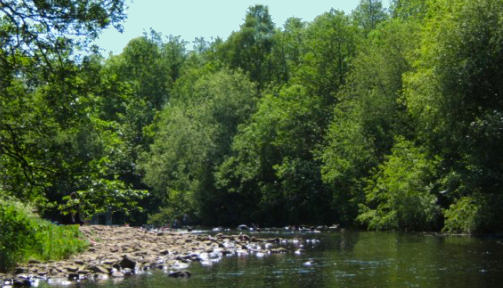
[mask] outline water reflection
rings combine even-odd
[[[199,287],[355,287],[500,287],[503,280],[503,245],[495,239],[485,239],[470,237],[442,237],[420,234],[372,232],[356,232],[349,231],[337,233],[308,234],[300,236],[304,239],[301,255],[296,255],[292,252],[297,248],[291,246],[291,253],[258,257],[253,256],[224,258],[221,262],[210,266],[192,265],[190,269],[193,276],[189,279],[171,279],[161,272],[128,278],[118,283],[113,282],[80,284],[80,287]]]

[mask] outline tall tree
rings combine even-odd
[[[113,137],[109,133],[109,128],[97,119],[94,108],[98,68],[92,57],[81,58],[77,61],[76,49],[86,47],[90,40],[95,39],[100,30],[112,24],[119,27],[120,21],[125,18],[123,0],[100,1],[0,1],[0,12],[1,77],[0,92],[0,146],[1,186],[3,191],[24,200],[30,200],[40,204],[41,212],[55,213],[58,208],[67,212],[90,212],[117,205],[122,197],[131,192],[122,182],[116,180],[114,172],[108,169],[110,150],[113,146]],[[103,202],[89,201],[95,196]]]
[[[324,181],[334,188],[334,204],[344,220],[348,223],[352,222],[358,211],[357,204],[363,201],[363,189],[365,185],[365,177],[371,174],[372,168],[376,166],[391,149],[394,137],[398,135],[410,135],[412,130],[404,106],[400,101],[401,93],[403,88],[402,75],[412,69],[407,57],[418,45],[416,36],[420,27],[414,23],[406,23],[396,20],[391,20],[381,25],[360,45],[358,54],[352,62],[352,68],[345,86],[338,95],[340,102],[334,109],[333,119],[325,136],[326,145],[322,150],[320,156],[324,163],[322,170]]]
[[[267,7],[262,5],[256,5],[249,8],[246,15],[244,24],[242,24],[240,30],[231,34],[229,38],[220,48],[220,53],[224,62],[228,63],[233,68],[240,68],[249,74],[251,80],[257,83],[259,89],[263,88],[267,82],[273,78],[270,55],[273,45],[273,38],[275,31],[273,23]]]
[[[384,21],[389,17],[382,5],[382,2],[379,0],[361,0],[359,5],[357,7],[352,13],[352,17],[355,24],[361,27],[367,34],[371,31],[375,29],[380,22]]]
[[[174,97],[162,112],[156,126],[156,136],[150,153],[145,153],[141,165],[145,171],[145,181],[153,190],[157,205],[162,207],[161,214],[153,217],[155,221],[174,219],[182,219],[184,214],[191,215],[208,224],[230,223],[232,204],[225,191],[216,190],[213,174],[230,150],[230,144],[239,124],[243,123],[255,109],[255,87],[242,73],[225,70],[207,73],[190,70],[178,81]]]
[[[503,166],[503,152],[500,145],[502,138],[501,130],[502,124],[503,103],[500,96],[503,92],[502,75],[503,56],[502,51],[503,30],[500,25],[503,18],[503,2],[498,0],[488,0],[472,1],[458,0],[429,2],[429,12],[421,39],[421,47],[417,54],[413,72],[406,76],[406,99],[409,112],[418,120],[419,136],[428,146],[432,154],[439,154],[443,157],[442,168],[446,175],[443,181],[446,189],[443,193],[452,201],[459,199],[467,200],[463,196],[473,196],[474,202],[479,206],[478,213],[477,230],[490,229],[501,229],[502,220],[496,208],[501,203],[503,197],[501,193]],[[452,209],[463,208],[459,204]],[[457,213],[450,213],[450,217],[455,217]],[[473,225],[461,225],[467,227]]]

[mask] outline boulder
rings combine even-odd
[[[96,265],[91,265],[87,268],[91,271],[98,274],[107,274],[109,273],[109,269],[105,268],[104,266]]]
[[[119,264],[122,268],[129,268],[133,270],[134,270],[136,265],[136,261],[129,256],[127,255],[123,255],[123,257]]]

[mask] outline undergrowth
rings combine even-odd
[[[8,271],[18,264],[32,259],[37,260],[56,260],[66,258],[72,254],[83,251],[88,246],[88,242],[84,239],[79,230],[77,225],[69,225],[63,226],[54,224],[46,220],[40,218],[37,214],[33,213],[30,207],[17,201],[10,199],[0,199],[0,271]]]

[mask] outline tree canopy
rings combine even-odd
[[[503,128],[503,68],[503,0],[430,0],[393,1],[388,9],[378,0],[363,0],[350,15],[331,8],[308,23],[292,16],[282,25],[275,25],[266,5],[254,5],[244,12],[244,23],[227,38],[209,42],[199,37],[192,49],[179,37],[151,31],[131,40],[120,54],[101,57],[89,43],[102,29],[111,25],[117,28],[126,16],[123,0],[70,1],[0,1],[0,193],[32,204],[44,217],[66,222],[88,219],[101,213],[112,213],[116,222],[163,225],[174,223],[213,225],[257,224],[261,225],[334,224],[372,229],[415,230],[437,230],[472,233],[502,230]]]

